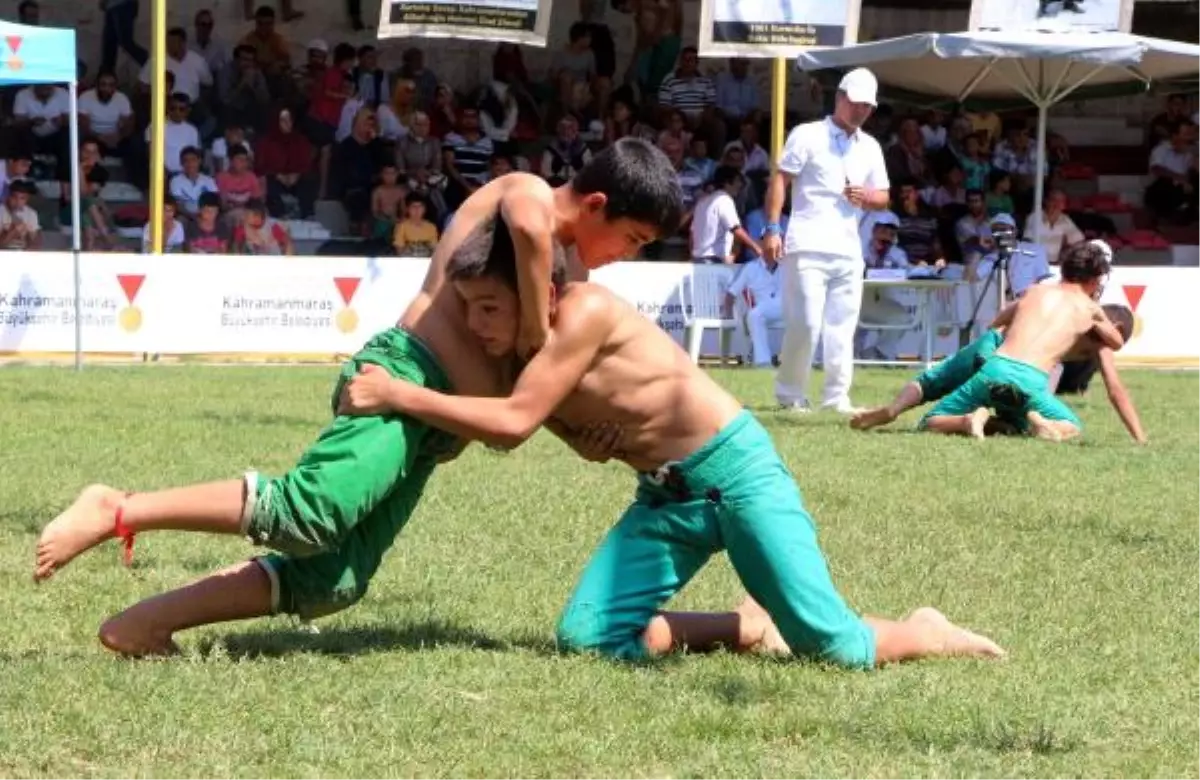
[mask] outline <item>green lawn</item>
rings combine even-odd
[[[246,468],[285,470],[324,423],[334,368],[156,367],[90,369],[79,377],[64,369],[14,368],[0,372],[4,437],[0,566],[5,622],[0,638],[0,776],[947,776],[1198,776],[1198,381],[1195,373],[1130,372],[1126,377],[1153,443],[1139,450],[1128,440],[1100,390],[1078,405],[1089,431],[1086,444],[1057,446],[1022,440],[975,442],[912,434],[909,419],[880,434],[857,434],[836,416],[789,417],[770,409],[770,374],[726,371],[720,379],[763,418],[800,482],[837,580],[855,607],[888,616],[928,603],[1000,641],[1012,654],[1007,663],[930,662],[859,674],[727,654],[682,657],[640,668],[554,653],[551,635],[558,611],[590,551],[630,497],[632,478],[622,467],[585,465],[545,433],[507,457],[473,449],[435,478],[422,506],[360,606],[320,623],[317,635],[283,617],[183,634],[184,659],[128,663],[109,656],[93,638],[101,620],[133,601],[245,557],[250,549],[238,540],[162,534],[141,537],[134,570],[123,569],[112,542],[85,556],[40,588],[30,582],[36,532],[90,480],[140,489],[234,476]],[[679,607],[729,608],[742,594],[724,558],[717,560],[683,593]],[[880,402],[901,384],[905,372],[860,372],[856,401]]]

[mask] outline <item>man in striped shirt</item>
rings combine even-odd
[[[677,70],[662,83],[658,92],[658,103],[663,111],[677,110],[683,113],[692,129],[706,135],[710,142],[709,149],[723,149],[725,137],[724,123],[718,120],[715,109],[716,99],[716,88],[713,80],[700,73],[698,53],[695,47],[687,47],[682,50]]]
[[[481,132],[479,112],[475,109],[467,108],[459,111],[459,131],[447,134],[443,141],[443,166],[450,180],[446,195],[447,205],[452,210],[487,181],[490,163],[494,150],[492,140]]]

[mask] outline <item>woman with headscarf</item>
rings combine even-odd
[[[284,198],[289,197],[298,201],[301,219],[311,219],[315,213],[317,183],[312,174],[314,148],[307,138],[297,130],[294,115],[290,109],[283,108],[277,112],[275,121],[270,130],[261,140],[256,151],[255,164],[256,172],[266,180],[266,203],[270,216],[279,219],[286,218],[288,211]]]
[[[417,111],[417,89],[414,81],[402,78],[397,80],[393,90],[390,103],[383,103],[377,108],[380,138],[390,141],[396,141],[408,135],[411,131],[414,116]]]

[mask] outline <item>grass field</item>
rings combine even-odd
[[[68,370],[25,368],[0,371],[4,436],[0,568],[5,622],[0,637],[0,776],[974,776],[1198,776],[1198,379],[1195,373],[1128,372],[1127,380],[1153,441],[1145,450],[1132,446],[1099,390],[1078,404],[1089,431],[1086,444],[1057,446],[1019,440],[974,442],[911,434],[911,420],[877,434],[855,434],[836,416],[789,417],[772,410],[769,374],[725,371],[719,378],[765,420],[804,491],[837,581],[855,608],[892,616],[927,603],[996,639],[1012,653],[1007,663],[936,662],[859,674],[727,654],[682,657],[639,668],[555,653],[551,636],[557,613],[590,551],[630,497],[632,477],[618,465],[586,466],[546,433],[506,457],[475,448],[435,477],[425,501],[360,606],[322,622],[314,635],[285,617],[182,634],[183,659],[125,663],[105,654],[93,637],[101,620],[133,601],[245,557],[250,549],[238,540],[160,534],[141,537],[133,570],[122,569],[115,544],[103,545],[39,588],[29,581],[37,531],[90,480],[138,490],[238,475],[245,467],[285,470],[325,421],[333,368],[155,367]],[[676,602],[684,608],[722,609],[741,598],[724,558],[715,560]],[[907,375],[884,370],[859,373],[857,402],[882,401]]]

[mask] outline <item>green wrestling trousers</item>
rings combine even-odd
[[[285,553],[258,559],[271,578],[275,611],[297,614],[307,619],[341,610],[361,598],[383,555],[407,522],[439,458],[455,447],[453,437],[406,416],[337,416],[287,474],[272,479],[248,473],[243,525],[250,540]],[[377,364],[396,377],[442,392],[450,392],[449,380],[427,347],[409,332],[394,327],[373,337],[343,368],[332,397],[335,410],[342,387],[366,363]]]
[[[746,590],[766,608],[794,653],[853,667],[873,667],[875,658],[875,636],[869,626],[845,604],[834,585],[817,542],[815,525],[804,508],[798,485],[777,454],[768,432],[745,410],[706,445],[682,462],[640,476],[635,499],[592,556],[560,618],[557,635],[560,646],[634,661],[646,655],[642,634],[654,616],[699,570],[713,554],[725,549]]]
[[[914,380],[921,388],[923,402],[930,403],[939,400],[957,389],[968,381],[996,351],[1004,340],[1003,333],[994,329],[989,329],[982,336],[940,362],[919,374]]]
[[[1040,368],[1001,354],[995,354],[967,382],[937,403],[921,421],[920,426],[925,427],[930,418],[967,415],[981,408],[994,409],[998,418],[1025,433],[1029,428],[1028,413],[1037,412],[1048,420],[1069,422],[1082,431],[1083,426],[1078,416],[1049,389],[1048,375]]]

